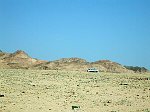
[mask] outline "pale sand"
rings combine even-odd
[[[2,69],[0,72],[0,95],[4,95],[4,97],[0,97],[0,112],[77,112],[135,112],[150,112],[150,74],[126,74],[104,73],[92,73],[78,72],[56,71],[52,71],[36,70],[8,70]],[[80,106],[80,108],[72,111],[72,106]],[[144,80],[144,78],[149,78],[149,80]]]

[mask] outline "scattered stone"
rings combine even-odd
[[[121,83],[120,85],[129,85],[125,83],[123,84]]]
[[[4,97],[4,95],[0,95],[0,97]]]
[[[104,104],[104,106],[107,106],[107,104]]]
[[[72,110],[79,109],[81,107],[79,106],[72,106]]]
[[[41,75],[49,75],[49,73],[44,73]]]
[[[107,103],[111,103],[111,101],[107,101]]]
[[[89,91],[90,90],[85,91],[88,93]]]

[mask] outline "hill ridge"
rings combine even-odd
[[[26,52],[21,50],[18,50],[13,53],[8,53],[0,52],[0,68],[12,68],[19,69],[17,68],[26,69],[36,69],[53,70],[58,70],[81,71],[85,71],[89,68],[96,68],[100,71],[105,72],[125,73],[129,72],[131,73],[135,72],[131,69],[128,69],[128,68],[118,63],[108,60],[100,60],[93,62],[88,62],[87,60],[80,58],[77,57],[63,58],[57,60],[51,61],[45,61],[36,59],[29,56]]]

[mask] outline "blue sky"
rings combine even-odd
[[[150,0],[0,0],[0,49],[7,52],[13,52],[19,49],[23,50],[31,56],[35,58],[46,60],[55,60],[60,58],[69,57],[78,57],[86,59],[88,61],[94,61],[104,59],[108,59],[120,63],[124,65],[142,66],[146,67],[150,69]]]

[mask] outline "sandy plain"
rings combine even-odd
[[[71,71],[66,71],[44,70],[23,70],[5,69],[1,69],[0,72],[0,112],[150,112],[150,74],[146,73],[147,74],[134,74],[104,73],[91,73]],[[76,106],[81,108],[72,109],[72,106]]]

